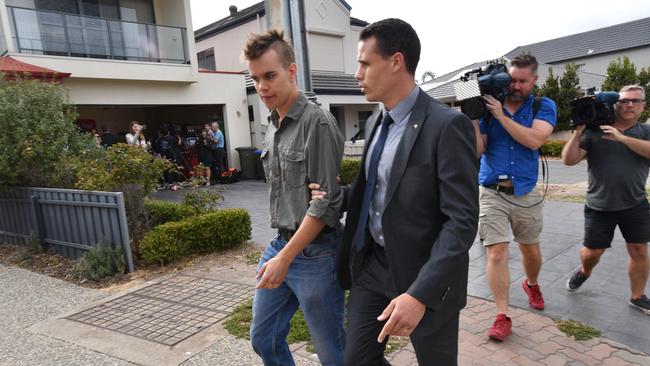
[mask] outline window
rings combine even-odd
[[[78,5],[77,0],[37,0],[35,6],[36,4],[36,9],[47,10],[68,13],[79,14],[79,9]]]
[[[90,16],[115,19],[119,19],[118,0],[36,0],[35,4],[35,8],[41,10],[47,10],[73,14],[78,14]],[[152,6],[149,0],[145,2],[150,8]]]
[[[210,48],[205,50],[198,53],[197,55],[199,68],[216,71],[216,66],[214,54],[214,48]]]

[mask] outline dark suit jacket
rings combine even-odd
[[[478,164],[475,135],[471,121],[463,114],[433,99],[421,90],[397,149],[388,182],[382,223],[386,256],[399,293],[408,293],[426,305],[427,310],[414,335],[430,333],[449,316],[454,315],[465,306],[469,257],[468,252],[475,238],[478,220],[478,187],[477,178]],[[368,156],[368,147],[380,124],[379,115],[373,115],[367,122],[366,146],[360,168],[354,182],[348,191],[347,204],[347,220],[339,257],[339,278],[344,288],[349,288],[360,269],[365,251],[357,252],[353,240],[358,221],[366,181],[365,161]]]

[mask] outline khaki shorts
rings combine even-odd
[[[514,236],[514,240],[521,244],[539,244],[543,223],[543,203],[528,208],[520,207],[510,202],[523,206],[530,206],[540,201],[542,197],[536,189],[522,196],[510,195],[480,186],[479,198],[480,202],[479,225],[479,236],[484,246],[510,241],[510,226]]]

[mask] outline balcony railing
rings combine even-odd
[[[13,29],[13,36],[18,52],[25,53],[94,58],[184,64],[189,63],[186,39],[186,28],[175,27],[141,23],[73,14],[8,6]]]

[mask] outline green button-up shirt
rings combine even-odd
[[[344,139],[333,116],[308,100],[301,92],[285,117],[280,121],[276,110],[271,112],[271,122],[268,126],[264,141],[262,156],[266,177],[269,184],[271,227],[292,230],[297,230],[305,215],[311,216],[323,220],[327,226],[334,227],[339,220],[339,211],[343,198],[342,192],[336,181],[343,153]],[[318,183],[327,193],[324,199],[316,200],[310,204],[310,194],[308,183]]]

